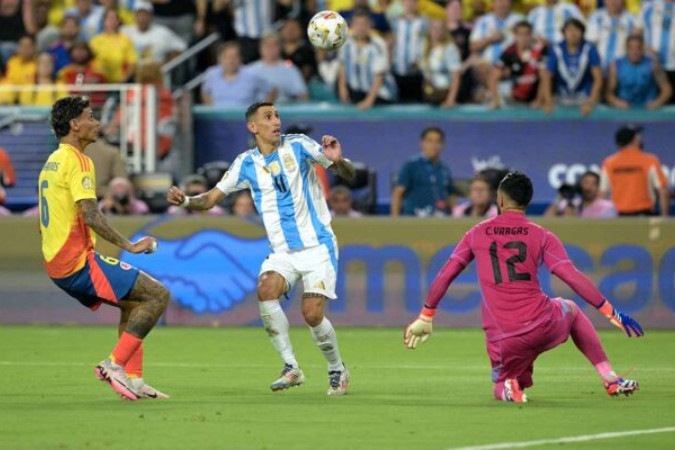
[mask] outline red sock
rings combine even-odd
[[[132,355],[125,367],[125,371],[130,378],[142,378],[143,366],[143,346],[141,345]]]
[[[125,331],[120,337],[117,344],[113,350],[110,359],[115,363],[122,366],[126,366],[132,356],[140,347],[143,340]]]

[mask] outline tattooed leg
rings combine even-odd
[[[138,304],[131,309],[128,315],[125,331],[126,331],[142,339],[149,333],[165,310],[169,300],[169,291],[159,282],[143,272],[141,272],[127,299],[121,301]]]

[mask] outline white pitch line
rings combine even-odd
[[[616,438],[640,435],[675,432],[675,427],[660,428],[637,430],[618,432],[608,432],[596,434],[536,440],[530,441],[510,442],[482,445],[477,446],[455,447],[448,450],[500,450],[522,448],[532,447],[551,444],[564,444]]]
[[[375,370],[420,370],[457,372],[462,371],[470,372],[479,371],[490,371],[489,366],[468,366],[416,365],[412,364],[394,365],[373,365],[361,364],[358,369]],[[146,366],[157,367],[196,369],[203,368],[248,369],[269,368],[270,364],[253,364],[237,363],[233,364],[217,363],[192,363],[175,361],[177,362],[159,362],[147,363]],[[0,360],[0,366],[49,367],[87,367],[93,364],[81,361],[74,362],[54,361],[18,361]],[[571,367],[537,367],[537,372],[553,372],[562,373],[585,372],[593,372],[592,367],[582,366]],[[675,367],[648,367],[636,369],[636,372],[675,372]],[[323,368],[323,365],[302,365],[307,368]]]

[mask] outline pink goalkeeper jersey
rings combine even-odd
[[[469,264],[475,256],[479,281],[483,297],[481,308],[484,329],[488,340],[493,341],[524,333],[531,330],[550,317],[552,306],[548,296],[541,289],[537,274],[538,268],[543,262],[551,272],[555,272],[557,266],[571,264],[562,243],[553,233],[530,221],[521,213],[508,211],[500,215],[477,224],[468,231],[455,249],[449,260],[459,262],[462,268]]]

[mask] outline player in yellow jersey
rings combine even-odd
[[[169,293],[161,283],[130,265],[113,258],[102,256],[94,251],[95,238],[93,233],[121,248],[132,253],[152,253],[156,248],[157,242],[151,237],[144,237],[134,244],[109,225],[99,210],[95,192],[96,185],[93,162],[84,152],[85,148],[96,140],[101,124],[94,116],[87,97],[71,96],[59,100],[52,106],[51,125],[60,144],[57,150],[51,153],[39,176],[39,201],[42,248],[47,273],[57,286],[89,308],[96,311],[102,303],[120,308],[119,339],[109,358],[101,362],[95,369],[95,376],[106,382],[122,397],[132,400],[143,398],[167,398],[169,397],[144,383],[142,376],[143,347],[142,342],[165,310],[169,300]]]

